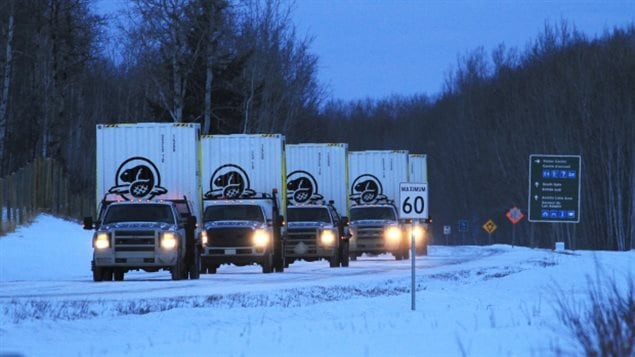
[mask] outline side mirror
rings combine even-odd
[[[91,217],[84,217],[83,222],[83,229],[87,230],[91,230],[94,229],[94,225],[93,218]]]

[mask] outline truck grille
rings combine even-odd
[[[153,252],[155,249],[156,243],[156,235],[155,231],[149,230],[114,230],[114,250],[120,252]]]
[[[213,229],[208,229],[207,233],[209,241],[207,246],[214,247],[248,247],[253,246],[252,241],[253,229],[249,228],[215,228]]]
[[[306,254],[313,254],[317,253],[317,240],[318,230],[314,228],[315,229],[287,229],[287,240],[285,246],[285,252],[293,253],[296,246],[301,243],[306,247]]]
[[[360,226],[362,227],[357,227],[356,234],[357,232],[356,237],[358,240],[373,239],[382,239],[383,237],[383,226]]]

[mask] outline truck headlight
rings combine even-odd
[[[320,236],[320,241],[322,245],[331,246],[335,243],[336,237],[335,233],[331,230],[323,230]]]
[[[110,247],[110,237],[109,233],[105,232],[97,232],[93,244],[95,249],[106,249]]]
[[[173,232],[164,232],[161,237],[161,243],[160,241],[161,248],[168,250],[170,250],[174,249],[177,245],[177,237],[175,233]]]
[[[203,230],[201,233],[201,243],[204,247],[205,246],[207,245],[209,240],[208,235],[206,230]]]
[[[402,237],[402,233],[399,227],[393,226],[386,228],[385,235],[385,239],[386,239],[388,243],[396,244],[400,242]]]
[[[267,230],[263,229],[256,229],[254,233],[252,238],[253,244],[257,247],[263,248],[267,246],[269,246],[268,245],[270,241],[270,234]]]

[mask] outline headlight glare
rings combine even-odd
[[[320,236],[320,240],[321,244],[328,246],[330,246],[334,244],[336,239],[335,233],[331,230],[323,230]]]
[[[110,235],[106,232],[98,232],[94,241],[94,247],[97,249],[105,249],[110,247]]]
[[[392,243],[396,243],[400,241],[401,239],[401,231],[399,227],[392,226],[387,229],[385,233],[385,237],[388,241]]]
[[[414,237],[416,241],[420,241],[424,239],[425,232],[423,228],[420,226],[415,226],[413,230]]]
[[[264,229],[256,229],[253,235],[253,244],[258,247],[263,248],[267,246],[269,244],[270,240],[270,235],[268,231]]]
[[[162,234],[161,243],[161,247],[164,249],[169,250],[174,249],[177,245],[177,238],[175,233],[173,232],[165,232]]]

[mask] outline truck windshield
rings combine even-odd
[[[363,220],[396,220],[395,210],[391,207],[353,207],[350,211],[350,221]]]
[[[321,222],[332,223],[330,217],[329,213],[327,208],[320,207],[310,208],[293,208],[289,207],[287,214],[289,222]]]
[[[105,215],[103,224],[106,224],[122,222],[160,222],[172,224],[175,224],[174,215],[170,206],[163,204],[126,204],[124,205],[113,205],[108,208]]]
[[[243,221],[252,221],[265,222],[265,220],[262,209],[257,205],[212,205],[214,206],[209,206],[205,209],[204,218],[205,221],[226,221],[230,220]]]

